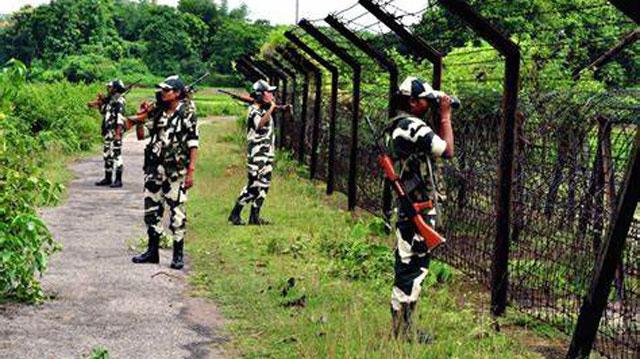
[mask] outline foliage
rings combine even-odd
[[[102,346],[98,346],[94,348],[93,349],[88,359],[108,359],[110,358],[108,350],[104,347]]]
[[[209,0],[181,0],[176,8],[154,4],[148,1],[110,0],[55,0],[50,4],[33,7],[27,6],[10,16],[5,29],[0,31],[0,61],[14,57],[40,69],[34,79],[50,82],[64,78],[73,82],[105,81],[112,78],[125,76],[119,67],[128,65],[121,62],[133,61],[143,62],[147,69],[139,68],[140,74],[149,79],[175,74],[181,74],[186,77],[194,77],[213,67],[227,74],[231,73],[231,62],[239,55],[256,50],[270,27],[266,21],[248,22],[248,8],[243,5],[235,9],[229,9],[225,0],[219,5]],[[212,78],[209,82],[221,79],[223,85],[234,83],[225,78]],[[219,51],[223,45],[232,51]]]
[[[26,83],[27,69],[20,61],[13,60],[6,64],[0,75],[0,298],[34,302],[41,300],[43,296],[37,277],[46,270],[48,256],[59,248],[36,212],[36,206],[55,204],[62,189],[61,185],[52,183],[43,172],[46,162],[57,155],[67,155],[90,149],[99,139],[99,122],[97,113],[87,108],[86,104],[102,86],[98,85],[75,85],[65,81],[51,84]]]
[[[38,149],[37,141],[25,130],[25,126],[9,112],[12,106],[10,102],[15,99],[24,83],[26,69],[24,65],[16,60],[7,64],[0,75],[0,101],[1,105],[0,110],[0,300],[12,298],[25,301],[36,301],[42,298],[42,291],[36,278],[36,274],[44,272],[47,266],[47,257],[58,248],[43,222],[37,216],[34,205],[38,202],[52,202],[60,189],[44,178],[39,171],[39,164],[34,154]]]
[[[14,116],[19,119],[22,126],[27,130],[27,134],[33,136],[41,147],[48,150],[60,148],[67,153],[89,150],[98,140],[100,135],[98,115],[96,111],[87,108],[86,103],[92,99],[102,89],[102,85],[75,85],[68,82],[61,82],[50,84],[31,84],[24,86],[14,99]]]
[[[476,0],[471,2],[477,10],[520,44],[526,62],[545,64],[550,61],[565,71],[580,69],[593,60],[593,56],[602,53],[615,44],[625,34],[634,29],[633,22],[629,22],[627,18],[613,6],[597,0],[562,0],[551,2],[544,0],[517,0],[497,3],[490,0]],[[459,31],[465,27],[458,18],[449,14],[441,7],[436,7],[426,13],[415,29],[416,33],[425,37],[432,46],[448,54],[454,49],[471,45],[475,47],[483,44],[472,31]],[[622,87],[632,85],[640,73],[640,60],[637,55],[637,46],[631,46],[626,49],[610,64],[597,71],[596,78],[612,86]]]
[[[251,24],[239,19],[227,19],[222,22],[220,28],[212,38],[211,46],[216,50],[212,57],[212,61],[215,65],[217,70],[223,72],[227,72],[231,71],[231,59],[235,59],[243,54],[257,50],[264,41],[268,30],[268,26],[263,24]],[[236,44],[245,44],[242,47],[236,46]]]

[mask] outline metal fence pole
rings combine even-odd
[[[348,206],[349,210],[355,209],[357,198],[357,188],[356,184],[357,176],[357,166],[358,136],[358,123],[360,115],[360,96],[361,74],[361,64],[354,58],[305,19],[303,19],[299,22],[299,26],[326,48],[347,64],[352,70],[352,82],[353,86],[352,97],[352,109],[351,144],[350,155],[348,189]]]
[[[313,112],[312,137],[310,161],[310,178],[312,179],[316,178],[318,155],[319,129],[321,117],[322,91],[322,73],[321,69],[308,59],[302,55],[290,44],[285,48],[292,57],[296,59],[314,75],[315,88]],[[304,144],[305,137],[301,135],[301,140]],[[306,131],[306,126],[302,128]]]
[[[520,51],[518,46],[498,30],[494,26],[471,7],[467,2],[460,0],[438,0],[441,5],[461,19],[470,28],[489,43],[505,57],[505,75],[502,106],[503,116],[501,120],[500,155],[497,177],[496,234],[491,272],[491,298],[492,314],[498,316],[504,314],[506,308],[508,289],[508,276],[509,246],[511,230],[511,203],[514,156],[516,113],[518,100],[519,84]]]
[[[293,118],[295,111],[296,99],[297,93],[296,89],[297,83],[297,74],[287,66],[285,65],[275,57],[270,57],[269,59],[274,66],[276,68],[280,70],[284,73],[291,78],[291,88],[290,95],[291,93],[292,115],[292,121],[295,122]],[[281,147],[286,147],[292,145],[286,143],[285,139],[286,129],[286,121],[282,120],[280,126],[281,140]],[[287,98],[283,98],[283,101],[286,102]]]
[[[305,136],[305,132],[308,114],[309,83],[310,81],[308,69],[295,58],[283,47],[277,47],[276,51],[300,73],[303,75],[303,87],[300,120],[300,127],[298,135],[298,140],[299,142],[297,150],[298,162],[300,165],[304,164],[305,148],[304,144]]]
[[[328,70],[331,74],[331,91],[329,117],[328,161],[327,174],[327,187],[326,191],[329,195],[333,193],[335,180],[335,145],[337,104],[338,86],[339,72],[338,68],[325,59],[312,49],[299,38],[289,31],[284,34],[291,42]]]
[[[411,51],[416,58],[421,59],[426,59],[432,63],[433,67],[432,87],[437,90],[441,90],[443,56],[441,52],[428,45],[423,39],[412,34],[402,24],[397,21],[395,17],[388,13],[372,2],[372,0],[359,0],[359,3],[379,20],[387,26],[391,31],[395,33],[406,46],[407,50]]]
[[[636,129],[634,150],[629,160],[628,169],[617,208],[612,217],[612,224],[609,229],[605,241],[601,246],[600,252],[595,266],[589,291],[583,302],[567,356],[568,359],[583,358],[589,357],[598,329],[601,318],[608,302],[609,295],[616,269],[623,251],[632,220],[640,197],[640,187],[637,183],[640,178],[640,130]]]

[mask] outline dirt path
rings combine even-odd
[[[184,272],[168,269],[171,256],[170,250],[162,251],[160,265],[135,265],[131,263],[132,252],[127,248],[135,239],[145,235],[143,220],[142,165],[144,144],[130,135],[124,140],[125,184],[123,189],[104,189],[92,185],[102,174],[102,158],[97,156],[72,165],[76,178],[69,186],[69,197],[64,205],[42,211],[42,215],[55,237],[65,248],[52,257],[49,270],[43,278],[44,292],[55,297],[39,306],[15,305],[0,307],[0,358],[86,358],[95,346],[104,346],[112,358],[222,358],[222,352],[214,345],[225,340],[217,334],[223,321],[213,304],[202,299],[190,298]]]

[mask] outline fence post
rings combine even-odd
[[[298,135],[299,142],[297,150],[298,150],[298,162],[301,166],[304,162],[305,150],[304,142],[305,138],[305,132],[308,114],[307,115],[308,109],[309,85],[309,73],[308,69],[289,53],[287,52],[285,48],[279,46],[275,49],[281,56],[295,68],[298,72],[303,74],[303,88],[300,121],[300,131]]]
[[[279,86],[280,90],[281,90],[283,95],[281,99],[282,103],[286,103],[286,95],[287,77],[285,73],[270,64],[266,61],[262,60],[254,60],[255,64],[261,69],[265,72],[272,74],[272,85]],[[282,139],[284,134],[283,132],[284,128],[283,126],[285,119],[286,114],[283,112],[279,112],[273,117],[277,116],[280,126],[280,134],[278,143],[280,148],[282,147]],[[280,83],[283,85],[280,87]]]
[[[253,69],[256,73],[260,75],[260,79],[264,79],[266,80],[270,78],[269,74],[265,73],[257,66],[256,65],[253,60],[246,55],[243,55],[238,61],[242,61],[245,65],[251,69]]]
[[[334,169],[335,163],[335,140],[336,124],[337,106],[338,84],[339,73],[338,68],[325,59],[307,45],[299,38],[289,31],[285,32],[285,37],[291,41],[295,45],[328,70],[331,74],[331,96],[330,101],[328,153],[327,182],[327,187],[326,191],[328,195],[332,194],[334,190],[335,173]]]
[[[254,77],[250,70],[246,68],[243,64],[239,63],[236,63],[235,69],[241,73],[244,77],[246,81],[250,82],[254,82]]]
[[[421,59],[426,59],[432,63],[433,67],[432,87],[437,90],[441,90],[443,56],[441,52],[428,45],[423,39],[412,34],[400,23],[391,15],[372,2],[372,0],[359,0],[360,4],[395,33],[406,46],[407,50],[411,51],[416,58]]]
[[[281,62],[275,57],[270,57],[270,60],[273,65],[291,78],[292,89],[291,90],[291,98],[292,110],[291,114],[292,122],[294,122],[293,114],[295,113],[296,100],[297,90],[296,92],[297,80],[297,76],[295,72]],[[280,125],[281,138],[280,139],[281,143],[281,147],[286,147],[285,138],[286,128],[284,119],[284,115]],[[283,100],[286,104],[286,98],[283,98]]]
[[[432,87],[437,90],[441,90],[443,60],[443,56],[441,52],[428,45],[423,39],[410,33],[406,27],[396,20],[396,18],[384,10],[379,6],[370,0],[359,0],[360,5],[366,9],[379,20],[387,26],[405,44],[407,49],[413,54],[416,59],[421,60],[425,59],[432,63],[433,68],[432,81]],[[388,221],[392,214],[392,191],[389,183],[385,181],[383,192],[383,212]],[[436,131],[438,131],[439,119],[438,111],[434,111],[432,125]]]
[[[308,59],[302,55],[289,43],[285,48],[286,51],[304,67],[314,74],[315,90],[314,99],[312,133],[312,137],[310,163],[310,178],[314,180],[317,170],[317,166],[319,134],[319,130],[321,115],[322,91],[322,73],[321,69]],[[304,144],[305,137],[301,135],[301,140]],[[302,129],[306,132],[306,124]]]
[[[626,240],[640,196],[640,187],[636,184],[640,176],[640,130],[636,129],[634,149],[629,161],[628,169],[617,208],[611,219],[612,224],[609,228],[605,241],[601,246],[597,262],[594,267],[590,289],[583,302],[567,356],[568,359],[581,358],[588,358],[592,348],[603,312],[607,304],[614,274],[625,245]]]
[[[396,95],[398,88],[399,75],[397,66],[394,61],[385,54],[369,44],[350,30],[336,18],[332,15],[328,15],[324,20],[344,37],[367,55],[371,57],[383,68],[389,73],[388,106],[388,118],[390,119],[397,115],[397,97]],[[391,185],[389,181],[384,180],[383,183],[382,209],[384,218],[387,225],[385,227],[390,234],[391,231],[392,204]]]
[[[251,64],[247,62],[245,58],[239,58],[237,61],[237,65],[238,65],[247,72],[250,78],[251,79],[249,80],[254,82],[262,78],[263,78],[263,74],[259,71]]]
[[[357,176],[357,167],[356,163],[357,159],[358,143],[358,124],[360,113],[360,95],[361,73],[361,64],[344,50],[305,19],[299,21],[299,26],[326,48],[347,64],[352,70],[352,81],[353,85],[352,98],[352,120],[351,133],[352,137],[351,141],[348,188],[348,206],[349,210],[355,209],[357,198],[357,188],[356,184]]]
[[[252,56],[247,56],[247,57],[258,70],[267,75],[267,79],[266,77],[265,80],[270,83],[273,83],[277,85],[277,77],[275,73],[269,68],[265,66],[258,60],[251,57]]]
[[[476,33],[488,42],[505,57],[505,75],[502,106],[503,114],[501,121],[501,143],[500,156],[497,176],[498,186],[497,190],[496,223],[496,239],[494,247],[491,276],[491,305],[493,315],[498,316],[503,315],[506,308],[508,289],[508,273],[509,247],[511,228],[511,203],[513,174],[516,113],[518,100],[520,55],[519,47],[497,29],[477,12],[467,3],[461,0],[438,0],[441,5],[457,16]]]

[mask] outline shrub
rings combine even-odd
[[[48,84],[31,84],[24,87],[17,95],[14,101],[14,114],[25,124],[32,135],[40,140],[40,146],[47,148],[58,145],[67,153],[88,150],[100,137],[98,114],[93,110],[87,108],[86,103],[92,99],[99,91],[103,90],[101,85],[76,85],[65,82]]]

